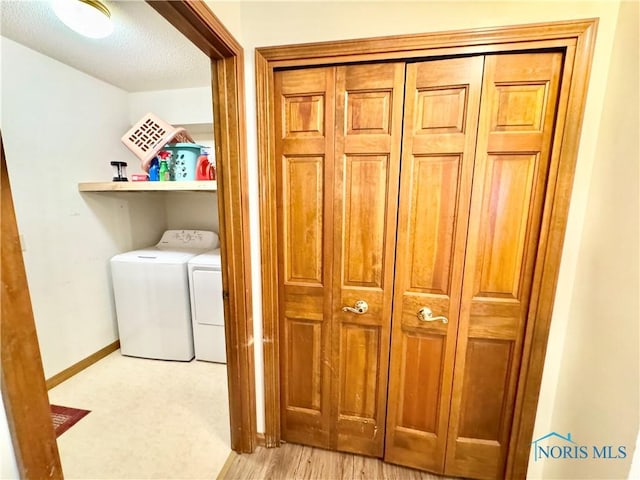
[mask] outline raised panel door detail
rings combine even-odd
[[[322,284],[323,234],[323,158],[318,156],[311,157],[290,157],[284,159],[283,178],[284,187],[283,207],[285,230],[284,239],[286,277],[285,282],[289,284],[303,283],[316,284]]]
[[[498,479],[504,477],[505,457],[509,444],[521,358],[538,250],[551,159],[550,155],[563,54],[558,52],[518,53],[486,56],[467,240],[453,381],[453,390],[444,473],[454,476]]]
[[[404,428],[433,433],[437,432],[439,411],[439,400],[442,382],[444,353],[444,337],[440,335],[417,334],[407,333],[403,340],[403,362],[412,364],[412,368],[404,370],[401,381],[402,394],[400,402],[398,425]]]
[[[467,93],[466,87],[459,87],[457,88],[445,88],[420,90],[417,95],[417,103],[418,107],[415,134],[452,133],[464,133],[464,122],[466,117]]]
[[[484,57],[467,57],[407,64],[401,179],[396,248],[392,336],[391,344],[385,460],[441,474],[444,470],[454,360],[467,229]],[[434,316],[446,317],[449,322],[421,320],[418,314],[425,307],[431,310]]]
[[[504,155],[489,155],[487,161],[487,171],[484,189],[485,194],[481,220],[481,243],[480,278],[477,295],[518,299],[523,271],[524,252],[527,238],[532,196],[535,186],[538,162],[536,154],[525,154],[519,155],[508,154]]]
[[[513,342],[498,340],[470,339],[467,348],[467,361],[465,375],[466,382],[463,387],[462,404],[462,412],[458,436],[478,439],[499,441],[504,414],[504,402],[508,384]]]
[[[411,264],[410,291],[448,294],[451,274],[451,264],[458,193],[460,155],[448,156],[414,156],[412,168],[413,173],[410,186],[412,210],[410,215],[409,236],[414,239],[411,246]]]
[[[343,386],[340,397],[340,415],[360,417],[373,420],[376,412],[379,360],[379,333],[378,328],[347,324],[343,325],[341,334],[342,338],[341,347],[341,375],[343,379]]]
[[[540,131],[543,123],[546,103],[544,102],[547,92],[548,82],[524,84],[519,83],[514,85],[500,83],[495,85],[497,101],[495,102],[492,123],[492,131]]]
[[[382,63],[373,65],[352,65],[336,67],[336,105],[335,144],[333,268],[334,273],[333,308],[334,315],[333,334],[334,413],[336,418],[335,441],[338,450],[373,456],[383,456],[388,372],[388,359],[392,296],[394,247],[396,227],[404,86],[404,63]],[[369,305],[366,313],[359,314],[343,310],[344,306],[352,306],[361,299]]]
[[[329,368],[330,343],[332,334],[330,305],[332,281],[331,255],[325,255],[332,234],[333,210],[331,193],[333,189],[335,76],[335,67],[275,71],[273,86],[274,93],[273,114],[275,125],[274,140],[277,232],[279,341],[280,377],[280,410],[282,439],[292,442],[302,442],[319,447],[330,448],[331,410],[331,372]]]
[[[316,322],[303,321],[296,319],[287,319],[285,337],[287,341],[288,369],[287,375],[289,380],[287,387],[287,408],[301,408],[319,411],[321,407],[321,326]]]
[[[324,96],[320,95],[309,95],[307,96],[285,96],[283,99],[285,105],[283,109],[284,114],[283,125],[284,138],[290,138],[310,136],[320,136],[324,135],[324,113],[323,109],[324,101]]]
[[[384,155],[358,155],[346,157],[345,179],[344,248],[344,285],[353,285],[383,288],[382,276],[385,244],[384,239],[386,214],[387,172],[388,157]]]
[[[347,96],[347,111],[346,115],[348,135],[367,134],[377,133],[378,134],[388,134],[390,130],[391,106],[392,95],[390,91],[376,91],[366,92],[361,91],[359,92],[349,92]]]

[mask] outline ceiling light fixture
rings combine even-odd
[[[109,10],[100,0],[53,0],[53,10],[61,21],[71,29],[87,37],[94,38],[103,38],[112,33],[113,29]]]

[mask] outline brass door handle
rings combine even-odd
[[[434,317],[432,312],[430,308],[426,307],[423,307],[418,310],[417,315],[418,319],[422,321],[429,322],[441,320],[443,324],[448,324],[448,319],[443,316],[438,316]]]
[[[362,314],[366,313],[368,309],[368,303],[363,300],[359,300],[355,302],[354,307],[344,306],[343,305],[342,310],[346,312],[350,312],[361,315]]]

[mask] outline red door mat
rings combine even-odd
[[[56,437],[58,437],[70,428],[91,411],[73,408],[54,405],[50,405],[51,409],[51,415]]]

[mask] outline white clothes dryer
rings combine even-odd
[[[217,249],[192,258],[188,263],[192,318],[195,353],[195,359],[220,363],[226,363],[223,297],[220,250]]]
[[[154,246],[117,255],[110,260],[120,342],[121,354],[130,356],[168,360],[191,361],[194,357],[193,338],[187,269],[187,262],[195,256],[219,245],[218,235],[213,232],[194,230],[168,230],[163,235],[159,243]]]

